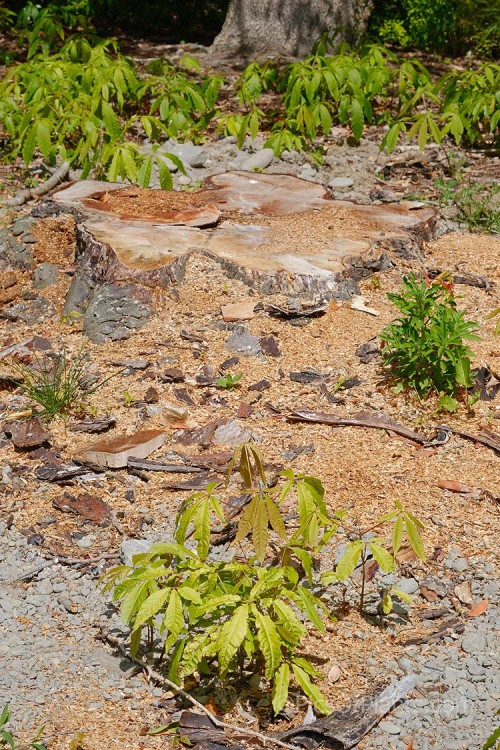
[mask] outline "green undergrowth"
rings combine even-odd
[[[84,174],[108,180],[127,179],[147,188],[155,170],[162,187],[171,187],[169,160],[182,170],[181,162],[161,146],[167,138],[200,140],[215,133],[237,136],[240,147],[246,138],[262,132],[277,155],[284,150],[321,148],[335,124],[347,125],[358,142],[367,126],[376,125],[387,127],[381,146],[391,152],[400,138],[415,140],[421,149],[429,142],[452,142],[469,146],[492,145],[498,137],[500,114],[500,64],[484,63],[447,73],[436,81],[420,62],[400,59],[383,47],[372,45],[357,52],[345,46],[336,54],[329,55],[325,45],[318,45],[313,55],[290,65],[250,63],[236,82],[237,111],[229,105],[227,84],[221,76],[204,74],[195,59],[186,55],[175,63],[159,59],[141,71],[120,52],[116,41],[98,39],[89,28],[80,31],[68,28],[63,18],[30,5],[31,23],[25,22],[28,60],[9,65],[0,84],[0,111],[6,160],[21,157],[27,166],[35,156],[42,156],[50,166],[65,160]],[[73,9],[68,17],[82,19]]]
[[[395,508],[364,529],[343,510],[333,513],[328,510],[324,488],[319,478],[284,469],[276,480],[270,483],[264,469],[264,459],[253,444],[244,444],[236,450],[230,465],[226,487],[211,482],[204,491],[194,493],[180,505],[176,519],[175,542],[154,544],[148,552],[133,556],[133,564],[115,567],[103,576],[104,590],[113,590],[114,601],[121,602],[122,619],[130,627],[132,656],[159,647],[164,655],[167,678],[177,685],[230,685],[238,692],[245,691],[254,677],[271,695],[275,715],[285,707],[291,687],[307,696],[319,713],[328,714],[331,709],[315,682],[320,676],[313,656],[307,654],[306,639],[309,632],[325,632],[325,621],[336,622],[329,595],[332,585],[353,592],[360,610],[364,611],[368,582],[366,562],[372,559],[385,574],[396,571],[396,556],[405,540],[422,560],[425,556],[421,522],[397,503]],[[236,524],[229,523],[226,515],[230,502],[227,491],[236,469],[248,498]],[[212,559],[214,525],[222,526],[233,540],[234,556],[223,562]],[[408,595],[388,585],[378,589],[380,617],[392,611],[394,598],[410,602]],[[329,570],[319,573],[321,559],[337,550],[337,563]],[[148,633],[147,644],[143,642],[143,634]]]

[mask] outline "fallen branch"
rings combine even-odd
[[[117,637],[112,635],[106,628],[100,625],[99,629],[103,638],[111,645],[118,649],[122,655],[145,671],[149,678],[161,685],[166,685],[173,691],[185,698],[188,702],[208,717],[215,727],[226,729],[234,733],[255,737],[266,743],[270,743],[291,750],[298,750],[296,745],[292,745],[275,738],[250,729],[239,727],[220,720],[215,716],[208,709],[175,683],[154,670],[140,659],[136,657],[132,657],[125,647]]]
[[[379,413],[361,412],[357,414],[352,418],[335,416],[337,415],[307,410],[296,410],[287,416],[288,421],[300,421],[327,424],[334,426],[354,426],[381,429],[385,429],[408,439],[425,445],[428,441],[427,436],[415,432],[405,427],[384,414]]]
[[[12,584],[15,583],[28,581],[44,569],[53,565],[66,565],[79,567],[83,567],[107,560],[118,559],[119,555],[115,553],[109,553],[90,558],[82,558],[56,557],[45,560],[45,561],[21,576],[13,579],[0,580],[0,583]]]
[[[337,416],[337,415],[309,410],[296,410],[285,416],[289,421],[318,423],[334,426],[353,426],[380,429],[384,429],[425,446],[440,445],[441,441],[437,443],[422,434],[405,427],[383,413],[360,412],[352,418]],[[481,444],[500,454],[500,435],[484,430],[476,436],[472,434],[446,426],[439,426],[435,432],[443,431],[454,434],[464,439]]]
[[[56,169],[52,175],[43,183],[32,189],[25,189],[18,192],[11,198],[6,201],[6,206],[20,206],[32,199],[46,194],[58,185],[69,173],[69,162],[64,162],[60,167]]]

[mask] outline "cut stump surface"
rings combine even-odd
[[[329,191],[320,185],[287,175],[228,172],[208,178],[201,190],[180,192],[156,190],[92,181],[75,183],[57,192],[53,198],[56,203],[77,208],[83,217],[77,229],[77,270],[66,302],[65,313],[84,312],[86,333],[95,340],[126,337],[132,329],[143,326],[152,311],[152,292],[182,281],[188,256],[199,252],[220,264],[229,277],[237,278],[265,294],[286,293],[343,299],[357,292],[356,282],[376,271],[385,270],[390,253],[412,259],[421,257],[423,243],[438,236],[442,229],[438,214],[432,209],[421,204],[362,205],[329,199]],[[106,320],[106,311],[111,305],[117,313]]]

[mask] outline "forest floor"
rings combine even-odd
[[[165,296],[153,320],[127,340],[95,344],[83,338],[80,321],[60,318],[74,268],[75,238],[72,220],[61,216],[31,222],[33,269],[0,267],[0,359],[5,349],[22,341],[21,356],[28,362],[37,347],[75,356],[84,344],[92,362],[90,370],[110,379],[88,399],[96,415],[116,420],[102,438],[156,428],[165,430],[164,444],[151,458],[220,453],[232,447],[211,437],[189,444],[189,431],[218,419],[230,422],[241,438],[252,437],[273,470],[290,467],[321,478],[329,510],[347,508],[353,520],[365,527],[400,501],[423,522],[427,562],[410,555],[402,561],[395,577],[415,601],[383,619],[357,613],[355,588],[347,590],[346,608],[324,633],[309,637],[305,651],[319,656],[320,686],[336,710],[405,673],[416,673],[422,681],[405,702],[360,743],[359,748],[479,750],[494,725],[494,712],[500,703],[498,628],[498,540],[500,531],[498,451],[454,434],[446,444],[425,447],[386,431],[289,422],[285,416],[298,408],[349,416],[362,412],[380,412],[432,439],[441,423],[464,433],[500,432],[500,396],[497,389],[483,389],[483,397],[469,408],[462,404],[454,414],[439,413],[435,399],[424,402],[407,393],[396,394],[388,384],[377,353],[367,364],[355,353],[396,316],[387,294],[400,289],[403,274],[434,268],[475,279],[479,285],[455,284],[459,307],[479,323],[480,340],[472,342],[475,367],[500,382],[500,339],[494,335],[496,320],[486,316],[499,307],[500,241],[497,236],[471,233],[453,223],[448,234],[427,244],[423,262],[399,259],[392,268],[360,282],[360,294],[377,315],[352,309],[349,301],[330,303],[322,315],[281,321],[266,312],[266,305],[288,301],[263,295],[224,274],[218,263],[193,255],[181,283]],[[24,740],[43,723],[49,749],[160,748],[171,742],[169,737],[147,735],[149,729],[170,723],[179,707],[168,692],[148,679],[101,637],[102,626],[127,642],[115,608],[97,589],[97,576],[118,559],[124,540],[156,541],[171,537],[176,509],[189,493],[185,476],[117,469],[49,482],[38,469],[77,459],[93,436],[72,430],[74,420],[51,422],[45,444],[21,449],[11,439],[11,415],[26,408],[27,400],[2,380],[0,394],[0,467],[0,653],[8,667],[0,672],[0,705],[10,701],[16,729]],[[266,171],[289,173],[330,186],[335,197],[367,203],[394,202],[409,197],[437,201],[436,180],[446,174],[446,160],[436,147],[420,152],[404,145],[390,157],[378,153],[379,132],[368,130],[359,147],[352,147],[340,128],[320,168],[302,154],[272,161]],[[298,698],[279,722],[273,722],[266,693],[248,691],[238,700],[234,686],[198,697],[237,724],[270,733],[301,723],[306,709]],[[191,187],[210,174],[235,168],[242,156],[232,139],[207,143],[205,164],[187,171]],[[102,499],[111,511],[105,526],[64,511],[65,492]],[[470,179],[497,179],[498,160],[463,153]],[[224,323],[220,306],[247,300],[261,304],[250,321]],[[230,357],[237,357],[228,371],[242,376],[237,388],[222,390],[195,380],[219,375]],[[56,281],[41,290],[33,285],[35,266],[48,262],[60,267]],[[1,167],[0,178],[5,196],[11,195],[25,176],[11,167]],[[170,405],[188,410],[187,427],[179,429],[167,418]],[[4,227],[29,216],[33,203],[21,209],[2,211]],[[30,317],[3,315],[21,302],[39,311]],[[262,140],[244,144],[243,155],[259,154]],[[235,335],[253,343],[251,351],[238,351]],[[459,492],[443,489],[443,480],[467,485]],[[375,594],[383,583],[379,570],[369,586]],[[271,354],[262,351],[262,338],[275,340]],[[53,561],[41,571],[30,574],[42,561]],[[326,556],[320,563],[325,570],[335,562]],[[238,733],[228,743],[245,744]],[[408,640],[421,637],[422,644],[405,645]],[[168,371],[179,370],[174,383]]]

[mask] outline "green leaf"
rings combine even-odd
[[[141,644],[142,628],[137,628],[131,632],[130,637],[130,655],[133,659],[138,654],[139,648]]]
[[[107,133],[110,137],[112,141],[116,141],[121,136],[122,130],[120,123],[111,105],[106,101],[102,100],[101,105],[102,119]]]
[[[122,602],[121,609],[121,615],[124,623],[131,625],[135,615],[147,597],[150,584],[147,580],[146,582],[136,585],[127,593]]]
[[[401,546],[403,533],[403,520],[402,516],[398,516],[396,519],[393,530],[392,541],[393,552],[394,556],[396,556]]]
[[[467,388],[472,385],[470,374],[470,361],[468,357],[462,357],[455,363],[455,367],[456,381],[461,385]]]
[[[159,171],[159,175],[160,187],[163,189],[173,189],[173,182],[171,173],[165,161],[162,157],[157,155],[155,159]]]
[[[26,166],[29,166],[33,158],[36,146],[37,134],[37,126],[33,125],[29,130],[25,138],[23,143],[22,156]]]
[[[360,140],[363,132],[364,124],[364,114],[363,109],[361,103],[357,99],[353,99],[351,105],[351,129],[356,140]]]
[[[200,605],[202,604],[202,599],[199,592],[188,586],[183,586],[178,589],[179,595],[184,599],[195,604]]]
[[[321,631],[324,632],[325,628],[317,612],[315,597],[303,586],[298,586],[296,592],[302,604],[302,608],[306,613],[312,624]]]
[[[169,598],[171,593],[171,589],[160,589],[160,590],[153,592],[143,603],[139,609],[134,620],[134,629],[142,626],[147,621],[156,615],[162,608],[165,603]]]
[[[331,713],[331,709],[326,699],[318,688],[313,684],[305,671],[300,667],[292,662],[292,667],[295,678],[297,682],[305,694],[312,701],[315,708],[322,714],[327,715]]]
[[[405,525],[406,531],[410,544],[412,548],[420,559],[425,560],[425,548],[421,537],[418,531],[417,527],[411,519],[405,514]]]
[[[225,622],[221,630],[217,644],[217,649],[220,672],[222,677],[227,671],[231,661],[235,656],[245,637],[248,624],[249,607],[246,603],[237,608],[233,615],[229,620]]]
[[[252,538],[255,551],[258,560],[262,563],[265,559],[265,555],[269,538],[268,521],[268,517],[265,503],[262,498],[258,498],[256,503],[253,524]]]
[[[285,662],[283,662],[276,671],[273,678],[272,697],[272,703],[275,716],[283,709],[286,704],[288,696],[290,673],[289,665]]]
[[[274,624],[269,615],[262,613],[254,606],[255,620],[257,631],[257,639],[265,661],[265,677],[270,680],[273,676],[281,662],[282,658],[280,639]]]
[[[483,746],[482,750],[490,750],[493,748],[497,749],[498,747],[497,742],[500,742],[500,725],[493,732],[487,740]]]
[[[382,143],[381,147],[385,149],[389,154],[393,152],[397,144],[398,139],[401,128],[401,123],[395,123],[390,129],[385,136]]]
[[[280,512],[277,506],[269,495],[265,493],[265,500],[270,523],[275,532],[284,540],[286,541],[287,535],[286,527]]]
[[[380,568],[385,574],[395,570],[396,564],[393,556],[382,546],[378,543],[370,539],[368,546]]]
[[[337,564],[335,573],[338,580],[341,581],[345,580],[351,576],[360,560],[363,548],[363,540],[356,540],[348,544],[345,552]]]
[[[152,157],[148,155],[143,160],[138,172],[137,177],[137,181],[140,187],[145,189],[149,188],[150,183],[151,179],[152,169]]]
[[[384,613],[384,614],[388,614],[392,611],[393,607],[393,602],[390,593],[386,590],[384,593],[382,603],[382,609]]]
[[[450,396],[446,395],[442,395],[439,399],[439,405],[440,409],[444,410],[451,413],[457,411],[459,404],[457,400]]]
[[[182,601],[177,590],[173,589],[169,600],[162,626],[162,630],[168,631],[169,635],[166,641],[165,648],[166,651],[174,644],[182,630],[184,625],[184,615]]]
[[[412,604],[412,599],[410,595],[405,592],[401,590],[392,588],[390,592],[392,596],[393,595],[396,596],[402,600],[409,604]]]

